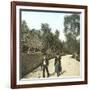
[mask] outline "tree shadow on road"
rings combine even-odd
[[[63,70],[65,71],[61,71],[60,74],[61,75],[62,75],[67,71]],[[55,74],[55,72],[51,73],[50,72],[50,76],[54,76]]]
[[[67,71],[63,70],[65,71],[61,71],[60,75],[62,75]]]

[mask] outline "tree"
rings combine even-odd
[[[51,27],[50,29],[49,24],[45,23],[42,23],[41,26],[42,36],[43,48],[45,52],[49,47],[50,49],[51,39],[52,41],[51,36],[52,36],[51,31]]]
[[[28,43],[29,48],[33,48],[34,51],[41,50],[42,48],[42,43],[40,34],[41,34],[39,30],[33,29],[31,30],[30,31],[29,38],[27,43]]]
[[[59,31],[57,30],[56,29],[55,34],[56,38],[59,39]]]
[[[22,52],[27,52],[28,48],[29,47],[25,44],[27,44],[28,36],[29,29],[25,20],[21,22],[21,26],[20,35],[20,47]]]
[[[41,30],[44,34],[47,33],[45,34],[50,33],[51,29],[49,26],[50,25],[46,23],[42,23],[41,26]]]
[[[42,37],[43,45],[44,52],[50,51],[52,53],[56,53],[62,51],[62,46],[61,42],[59,38],[59,32],[57,29],[54,34],[53,32],[52,34],[51,29],[51,27],[50,29],[49,24],[46,23],[44,24],[45,23],[41,24]]]
[[[80,36],[80,15],[76,14],[73,14],[69,16],[65,16],[64,19],[64,30],[65,34],[69,34],[69,33],[74,37],[72,38],[76,38],[79,34]]]
[[[20,42],[21,40],[20,44],[21,42],[20,47],[21,45],[21,51],[27,53],[27,52],[31,52],[40,51],[42,48],[41,33],[40,30],[33,29],[29,29],[27,24],[26,21],[22,21],[21,26],[21,27]]]
[[[77,47],[78,43],[77,42],[77,37],[80,36],[80,15],[78,14],[74,14],[66,16],[64,18],[64,31],[67,41],[66,40],[67,44],[67,47],[70,53],[74,53],[77,52]]]

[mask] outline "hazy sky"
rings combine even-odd
[[[35,12],[29,11],[22,11],[22,15],[21,13],[22,17],[23,18],[21,19],[26,21],[29,28],[31,29],[35,28],[36,29],[40,29],[41,27],[41,23],[48,23],[53,33],[54,33],[56,29],[59,30],[60,34],[60,37],[58,37],[62,40],[65,40],[65,37],[63,32],[64,28],[63,24],[64,22],[64,16],[69,14],[65,13],[61,13],[49,12],[37,12],[33,11]]]

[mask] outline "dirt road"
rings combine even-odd
[[[62,71],[60,76],[58,77],[64,77],[75,76],[79,76],[80,74],[80,62],[79,62],[76,60],[70,57],[73,55],[64,55],[66,56],[62,56],[61,59]],[[41,66],[39,67],[32,72],[31,72],[24,77],[23,79],[27,79],[36,78],[42,78],[42,71]],[[49,68],[48,66],[49,69],[50,77],[57,77],[56,72],[55,74],[54,60],[56,59],[52,59],[50,60],[49,61]]]

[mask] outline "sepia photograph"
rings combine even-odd
[[[20,73],[20,78],[32,79],[33,78],[41,78],[58,77],[67,77],[80,76],[80,13],[67,12],[55,11],[29,10],[21,10],[21,14],[20,33]]]
[[[11,53],[11,87],[14,88],[38,87],[49,86],[56,86],[69,85],[86,84],[87,82],[87,8],[86,6],[74,5],[54,4],[44,3],[21,2],[12,2],[11,5],[11,33],[11,48],[12,46]]]

